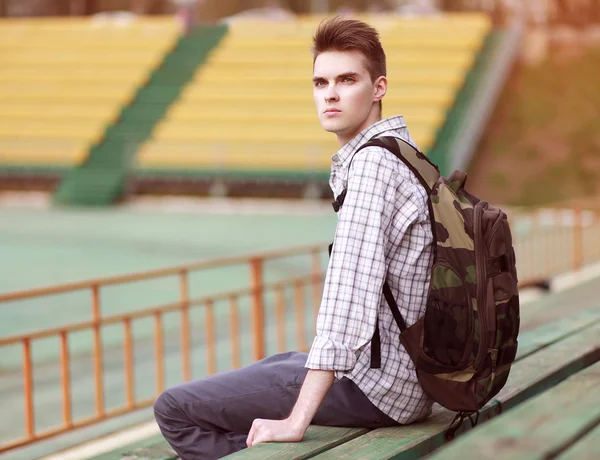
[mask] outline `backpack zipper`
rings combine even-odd
[[[485,307],[485,303],[487,299],[484,298],[486,290],[487,278],[485,263],[485,254],[481,254],[480,248],[483,244],[481,230],[481,220],[483,212],[483,208],[488,204],[484,201],[479,201],[474,208],[474,218],[475,242],[474,243],[477,276],[477,297],[476,297],[480,330],[480,341],[478,353],[474,366],[476,371],[486,355],[488,348],[487,319],[487,315]]]

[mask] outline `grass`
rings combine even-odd
[[[600,86],[597,81],[600,70],[600,48],[592,48],[576,56],[567,57],[555,55],[537,66],[516,68],[503,92],[487,132],[479,147],[476,158],[470,168],[470,182],[475,194],[496,203],[521,206],[536,206],[581,197],[600,194],[600,130],[597,123],[600,118]]]

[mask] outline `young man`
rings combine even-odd
[[[235,451],[264,442],[301,442],[309,424],[373,428],[409,423],[426,418],[433,404],[424,394],[417,380],[414,366],[399,340],[399,330],[381,292],[386,279],[407,325],[411,326],[424,313],[432,258],[432,237],[425,191],[407,167],[391,153],[380,147],[369,147],[355,153],[369,139],[382,135],[400,137],[412,143],[402,116],[381,120],[381,102],[387,91],[386,58],[376,31],[361,21],[335,19],[320,25],[314,40],[314,97],[319,119],[324,129],[337,135],[341,149],[334,155],[330,183],[335,197],[347,188],[344,204],[340,211],[317,322],[317,333],[309,355],[294,352],[275,355],[241,369],[177,386],[164,392],[155,403],[156,418],[164,436],[183,459],[219,458]],[[371,368],[370,343],[377,324],[380,330],[381,368]]]

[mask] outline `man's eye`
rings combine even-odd
[[[344,83],[350,83],[354,82],[354,79],[353,79],[349,77],[345,77],[343,80]]]
[[[316,87],[323,87],[325,84],[325,82],[321,81],[317,81],[315,84]]]

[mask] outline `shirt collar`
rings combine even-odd
[[[333,165],[337,168],[346,166],[350,161],[354,154],[362,145],[370,140],[374,137],[391,130],[398,130],[406,127],[406,124],[402,115],[398,115],[389,118],[383,119],[371,125],[363,130],[341,148],[332,158]]]

